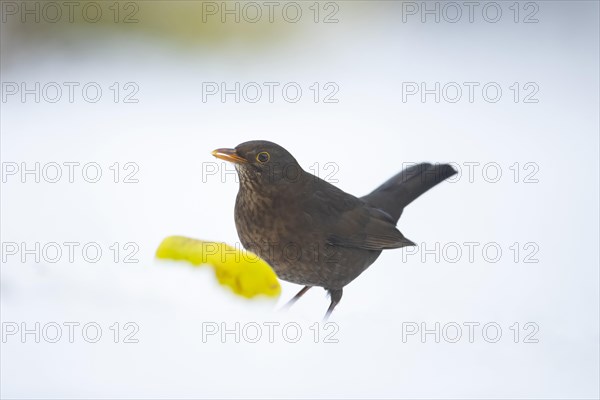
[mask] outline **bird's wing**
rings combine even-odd
[[[396,228],[392,217],[384,211],[368,205],[363,201],[329,184],[320,188],[314,192],[313,205],[319,211],[319,215],[324,216],[319,228],[326,232],[326,240],[330,245],[371,250],[378,250],[398,248],[415,245],[409,240]]]
[[[393,224],[386,220],[381,219],[379,210],[371,208],[365,205],[343,213],[336,224],[334,224],[328,239],[329,244],[337,246],[357,248],[369,250],[378,250],[398,248],[415,245],[413,242],[406,238]]]

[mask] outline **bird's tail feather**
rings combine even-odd
[[[438,164],[423,163],[409,167],[402,171],[387,181],[372,192],[362,198],[367,203],[386,212],[397,222],[401,215],[404,208],[421,195],[434,186],[457,173],[451,165],[447,164]]]

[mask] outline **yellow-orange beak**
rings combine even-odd
[[[235,149],[223,148],[214,150],[211,154],[215,157],[229,162],[238,163],[247,163],[248,161],[242,157],[238,155]]]

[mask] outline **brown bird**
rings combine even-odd
[[[321,286],[330,293],[331,303],[325,315],[326,320],[342,298],[343,288],[356,278],[376,260],[383,250],[416,245],[402,234],[395,226],[406,206],[429,189],[457,172],[449,165],[419,164],[403,170],[368,195],[358,198],[303,170],[293,156],[281,146],[267,141],[249,141],[239,145],[234,149],[221,148],[211,152],[215,157],[234,163],[239,177],[240,184],[235,206],[235,222],[239,238],[245,248],[257,254],[271,265],[279,278],[305,287],[287,303],[289,307],[313,286]]]

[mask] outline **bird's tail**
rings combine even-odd
[[[451,165],[447,164],[439,164],[433,165],[429,163],[423,163],[409,167],[402,171],[387,181],[372,192],[362,198],[365,202],[386,212],[397,222],[401,215],[404,208],[414,200],[434,186],[457,173]]]

